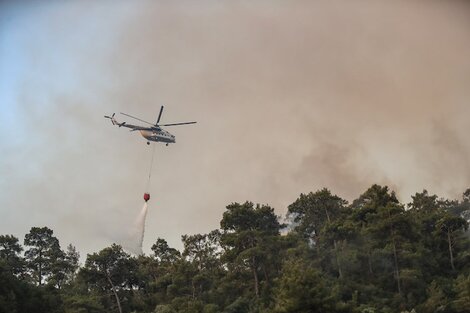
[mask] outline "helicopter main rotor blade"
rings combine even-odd
[[[161,106],[161,107],[157,120],[155,125],[159,125],[158,124],[160,121],[164,107],[165,106]]]
[[[151,123],[136,117],[130,115],[125,113],[120,112],[120,114],[124,115],[137,120],[153,126],[155,125]]]
[[[181,125],[194,124],[198,122],[181,122],[183,123],[178,123],[166,124],[158,125],[161,126],[174,126]]]

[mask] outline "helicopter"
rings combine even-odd
[[[133,125],[126,122],[119,122],[114,118],[115,114],[114,112],[111,116],[104,116],[104,118],[110,119],[113,125],[117,125],[119,127],[123,127],[130,128],[130,131],[139,131],[144,138],[147,139],[147,145],[150,145],[150,141],[157,142],[161,142],[166,144],[167,147],[169,143],[175,143],[175,136],[160,127],[163,126],[174,126],[181,125],[194,124],[198,122],[185,122],[179,123],[163,124],[159,125],[160,120],[163,112],[164,106],[161,107],[156,123],[154,124],[128,114],[120,112],[123,115],[147,124],[151,125],[150,127]]]

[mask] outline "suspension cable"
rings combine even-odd
[[[150,165],[148,178],[146,188],[145,190],[147,194],[148,193],[150,188],[151,178],[152,171],[154,159],[155,152],[156,148],[156,144],[154,143],[152,144],[153,146],[151,160]]]

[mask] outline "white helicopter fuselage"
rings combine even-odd
[[[170,143],[175,143],[175,136],[170,133],[169,132],[162,129],[163,130],[156,131],[144,130],[140,130],[141,135],[146,139],[149,141],[159,142]]]
[[[150,141],[155,142],[163,142],[168,146],[169,143],[175,143],[175,136],[160,127],[163,126],[177,126],[182,125],[195,124],[195,121],[191,122],[186,122],[163,124],[159,124],[162,114],[164,106],[161,107],[157,120],[155,124],[149,122],[122,112],[121,114],[144,123],[150,125],[150,126],[133,125],[125,121],[123,122],[119,122],[114,118],[115,114],[114,112],[111,116],[104,116],[105,118],[110,119],[113,125],[130,129],[130,131],[139,131],[142,136],[147,140],[147,144],[150,145]]]

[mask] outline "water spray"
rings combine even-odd
[[[152,154],[149,171],[148,179],[146,185],[146,190],[143,196],[144,201],[145,201],[143,206],[133,223],[129,231],[127,239],[123,241],[122,246],[128,251],[136,255],[140,255],[144,253],[142,249],[145,231],[145,226],[146,218],[148,210],[148,202],[150,198],[149,188],[150,189],[151,176],[154,159],[155,149],[156,145],[153,145],[153,149]]]
[[[148,178],[146,187],[146,191],[143,196],[143,198],[145,201],[141,211],[138,216],[134,224],[139,231],[138,249],[139,255],[143,253],[142,249],[145,231],[145,226],[146,218],[148,210],[148,202],[150,199],[150,195],[149,191],[150,187],[151,177],[153,165],[156,146],[155,143],[153,146]]]

